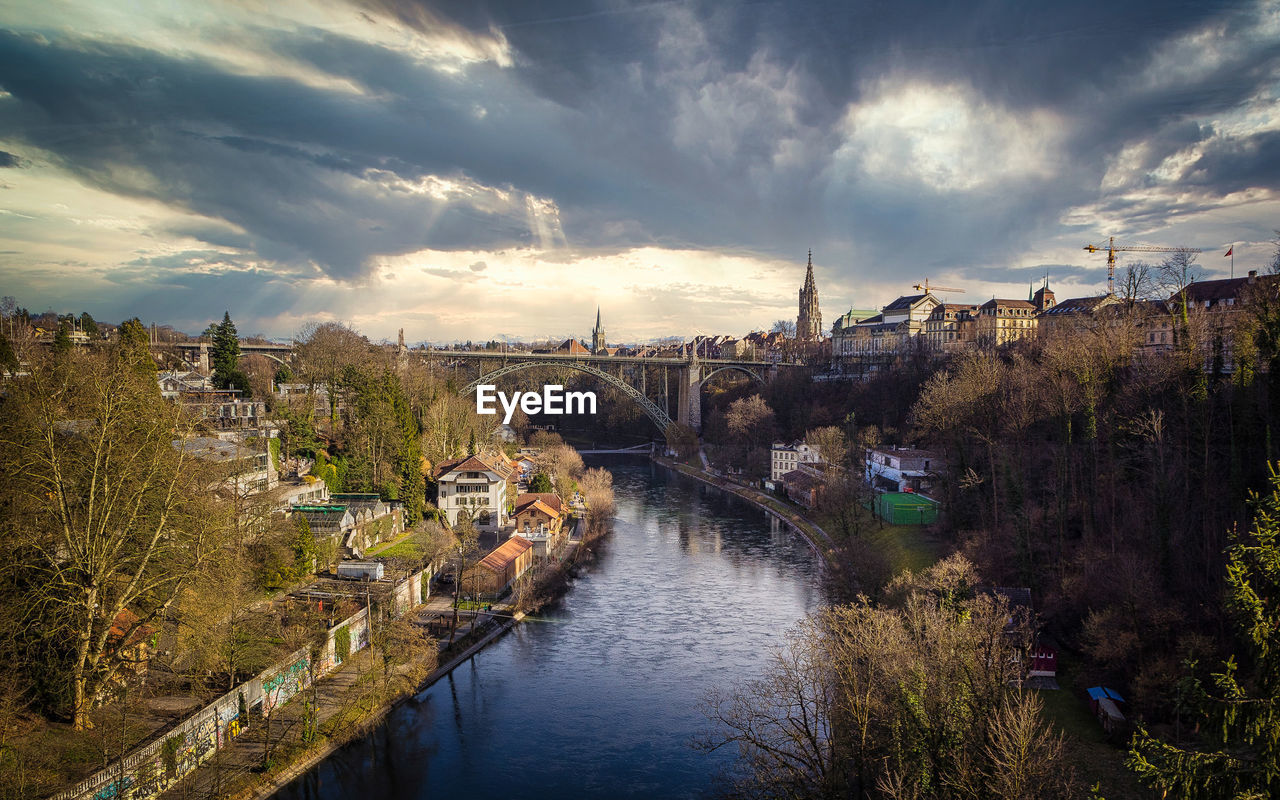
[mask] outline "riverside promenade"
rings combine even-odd
[[[323,735],[311,746],[302,741],[310,704],[309,690],[274,712],[270,727],[272,758],[288,765],[275,771],[260,772],[267,750],[268,724],[260,719],[216,755],[162,795],[163,800],[210,800],[227,797],[243,800],[266,799],[357,735],[379,723],[395,706],[449,674],[524,618],[524,614],[513,609],[509,603],[495,603],[490,612],[460,612],[459,625],[452,637],[453,649],[447,631],[432,639],[444,660],[424,679],[415,682],[410,677],[414,664],[393,668],[392,678],[402,683],[402,690],[389,697],[377,689],[384,679],[371,648],[364,648],[316,684],[314,728]],[[438,594],[413,612],[413,621],[425,630],[452,618],[452,596]]]
[[[830,536],[817,524],[798,511],[760,489],[742,484],[729,478],[703,469],[699,469],[655,453],[652,458],[656,463],[733,494],[749,502],[796,529],[814,552],[821,557],[820,563],[824,568],[830,566],[834,557],[834,545]],[[700,449],[699,454],[705,464],[705,459]]]

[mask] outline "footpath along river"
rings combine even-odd
[[[664,468],[634,460],[595,461],[614,472],[617,519],[594,564],[584,569],[564,599],[535,616],[396,710],[369,735],[346,746],[276,795],[281,800],[402,800],[434,798],[668,798],[705,796],[736,755],[730,747],[708,755],[689,746],[709,725],[697,708],[707,689],[758,676],[785,630],[821,602],[818,560],[799,535],[746,502]]]

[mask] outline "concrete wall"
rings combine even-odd
[[[261,725],[262,715],[286,704],[310,685],[313,671],[308,648],[301,648],[206,706],[157,738],[139,747],[118,762],[53,796],[50,800],[151,800],[179,781],[221,748],[228,746],[252,721]],[[325,645],[320,649],[314,669],[315,677],[322,677],[338,667],[336,636],[345,627],[350,635],[350,654],[368,647],[370,633],[367,608],[361,610],[329,630]],[[421,604],[421,580],[431,580],[428,570],[411,575],[395,585],[390,613],[396,616]],[[240,719],[241,694],[249,719]],[[166,751],[173,753],[172,759],[166,758]]]

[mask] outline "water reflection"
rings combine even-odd
[[[733,753],[701,754],[687,746],[707,725],[696,707],[706,688],[756,676],[780,633],[820,601],[816,561],[804,542],[769,516],[731,496],[654,465],[619,462],[607,464],[614,474],[618,508],[614,534],[562,603],[538,615],[544,622],[526,623],[395,712],[376,731],[339,752],[277,796],[289,800],[428,798],[464,791],[466,797],[694,797],[704,794]]]

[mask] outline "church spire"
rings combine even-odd
[[[808,255],[806,273],[804,284],[799,293],[799,304],[796,328],[796,336],[798,340],[811,341],[821,338],[822,332],[822,325],[817,293],[812,264],[812,250],[809,248]]]
[[[592,332],[592,352],[596,354],[603,354],[606,350],[606,346],[605,331],[602,325],[600,308],[598,305],[597,310],[597,318],[595,326]]]

